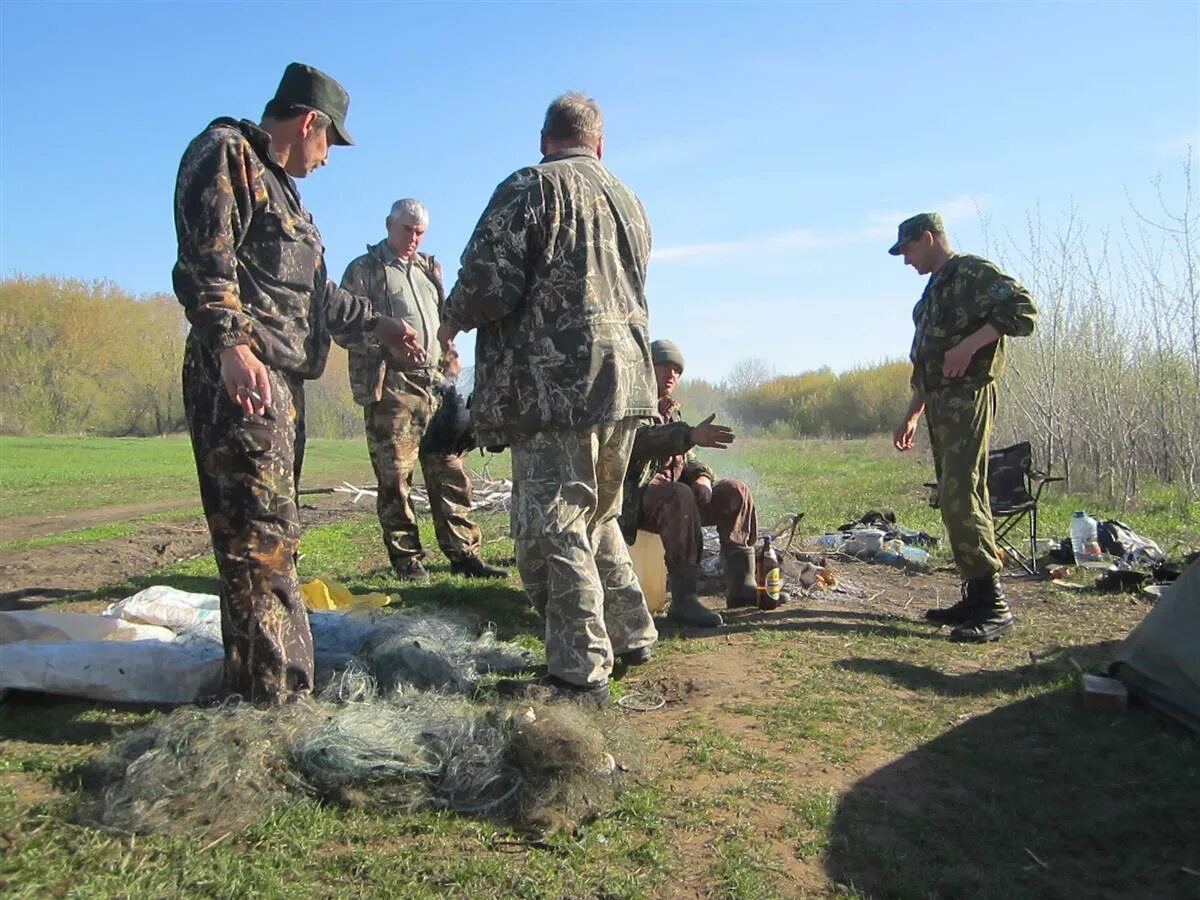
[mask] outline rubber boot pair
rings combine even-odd
[[[953,641],[979,643],[995,640],[1014,629],[1014,620],[997,576],[965,580],[962,586],[961,599],[950,607],[926,610],[925,618],[933,624],[954,626],[949,638]]]
[[[724,624],[720,615],[704,606],[698,598],[698,587],[701,571],[698,564],[679,564],[668,570],[668,580],[671,596],[667,617],[668,621],[697,627],[714,628]]]
[[[755,576],[755,556],[753,547],[742,546],[723,553],[723,562],[726,592],[725,596],[727,608],[758,606],[758,588]]]

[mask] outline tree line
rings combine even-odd
[[[1102,492],[1120,502],[1135,497],[1146,480],[1177,485],[1193,499],[1200,494],[1200,221],[1193,169],[1184,163],[1182,191],[1158,184],[1159,207],[1152,214],[1132,208],[1132,220],[1115,229],[1091,230],[1070,214],[1051,228],[1036,210],[1029,214],[1024,233],[994,239],[982,251],[1030,287],[1041,313],[1035,335],[1010,343],[1008,373],[1000,384],[1001,408],[993,444],[1030,439],[1038,463],[1066,476],[1077,490]],[[0,280],[0,433],[88,433],[104,435],[158,435],[185,430],[179,372],[187,326],[178,302],[169,294],[134,296],[109,282],[20,276]],[[716,410],[751,433],[781,437],[860,437],[893,431],[909,398],[907,360],[888,360],[839,373],[826,369],[779,376],[760,360],[747,359],[718,384],[687,378],[678,393],[690,421]],[[308,432],[315,437],[357,437],[363,420],[349,389],[344,351],[334,345],[324,377],[307,385]]]

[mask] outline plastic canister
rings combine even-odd
[[[1073,513],[1070,525],[1070,537],[1076,564],[1085,567],[1106,567],[1107,562],[1098,540],[1098,522],[1081,510]]]
[[[907,562],[919,565],[926,565],[929,561],[929,553],[924,548],[906,544],[900,548],[900,554]]]
[[[667,585],[667,572],[665,562],[665,551],[660,537],[655,533],[639,530],[635,542],[630,548],[630,556],[634,571],[646,599],[649,611],[654,614],[661,613],[666,607]]]

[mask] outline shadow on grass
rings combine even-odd
[[[1075,672],[1076,668],[1087,671],[1101,669],[1112,659],[1112,649],[1120,642],[1116,639],[1084,645],[1059,646],[1039,653],[1030,663],[1006,670],[984,670],[961,673],[948,673],[936,667],[919,665],[895,659],[858,657],[839,660],[832,663],[834,668],[878,675],[903,687],[916,691],[931,690],[943,696],[972,696],[1014,691],[1031,684],[1045,683],[1059,679],[1065,673]]]
[[[1129,897],[1200,896],[1200,867],[1200,819],[1196,814],[1200,767],[1200,737],[1163,723],[1141,708],[1117,717],[1084,711],[1074,684],[979,715],[857,782],[842,798],[830,827],[825,864],[832,879],[871,896],[894,898]],[[982,681],[941,684],[950,693],[987,689]],[[913,672],[896,670],[900,680],[913,677]],[[930,684],[930,676],[922,673],[916,679]]]
[[[820,631],[832,633],[854,633],[875,637],[898,637],[928,640],[945,640],[945,633],[904,617],[886,614],[836,609],[819,609],[795,606],[773,611],[721,611],[726,617],[721,633],[776,631],[789,632]],[[698,628],[688,632],[702,633]]]
[[[172,708],[168,706],[90,700],[15,690],[8,693],[0,707],[0,741],[21,741],[44,745],[99,744],[111,739],[115,733],[141,723],[136,715]]]

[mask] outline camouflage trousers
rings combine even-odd
[[[723,554],[737,547],[751,546],[757,534],[756,510],[749,489],[742,481],[731,479],[717,481],[712,487],[712,497],[706,502],[701,502],[691,485],[654,476],[642,494],[638,525],[639,529],[659,534],[663,543],[668,571],[675,571],[675,566],[700,563],[703,549],[702,526],[716,526]]]
[[[430,500],[432,517],[439,547],[452,562],[477,554],[481,543],[481,531],[469,517],[472,485],[460,455],[419,454],[421,439],[438,403],[437,397],[425,388],[393,377],[390,371],[381,400],[363,407],[366,439],[377,482],[377,512],[387,553],[394,569],[424,556],[411,497],[414,470],[419,460]]]
[[[270,369],[271,405],[263,416],[246,415],[231,402],[220,379],[219,362],[207,351],[189,342],[184,358],[183,375],[184,404],[199,478],[200,492],[219,572],[222,633],[225,652],[224,691],[253,702],[276,702],[311,691],[314,674],[313,644],[306,607],[300,595],[295,563],[300,531],[296,492],[305,443],[303,381]]]
[[[575,685],[603,683],[611,673],[614,655],[654,644],[658,636],[618,524],[624,478],[638,420],[629,419],[580,430],[545,431],[512,440],[513,495],[511,519],[518,569],[531,603],[545,618],[547,672]]]
[[[1002,566],[997,552],[987,486],[987,460],[990,430],[996,407],[995,386],[990,384],[980,388],[958,386],[931,391],[926,396],[926,413],[936,474],[938,502],[955,562],[963,579],[988,578],[999,572]]]

